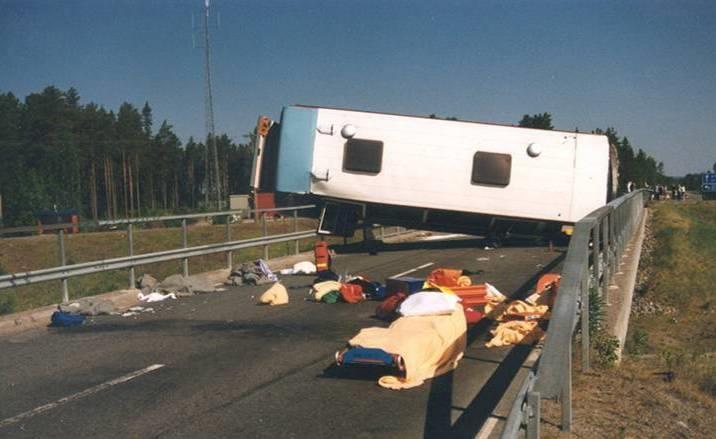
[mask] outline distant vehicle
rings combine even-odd
[[[58,233],[58,229],[46,226],[54,226],[60,224],[67,224],[68,226],[62,229],[67,233],[79,233],[79,215],[76,209],[64,209],[60,210],[52,209],[46,209],[35,213],[38,221],[38,234],[54,234]]]
[[[711,172],[709,171],[703,175],[702,180],[701,190],[702,198],[705,200],[712,200],[716,199],[716,173]]]
[[[493,124],[297,105],[285,107],[278,123],[262,116],[259,120],[252,184],[255,193],[274,191],[314,195],[325,202],[318,233],[351,236],[356,228],[369,224],[398,225],[417,229],[478,234],[541,233],[559,231],[565,226],[570,226],[611,199],[616,166],[610,166],[610,146],[606,136],[560,131],[532,129]]]

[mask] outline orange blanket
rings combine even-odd
[[[456,311],[449,315],[402,317],[393,322],[388,328],[372,327],[363,329],[348,343],[352,346],[358,346],[366,348],[378,348],[392,354],[402,355],[406,370],[406,377],[384,376],[380,378],[378,384],[383,387],[394,389],[405,389],[421,385],[425,380],[445,373],[456,368],[459,361],[462,357],[466,346],[466,334],[467,326],[462,306],[456,305]]]

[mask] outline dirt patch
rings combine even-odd
[[[636,360],[628,359],[618,368],[602,370],[586,374],[575,371],[573,394],[573,426],[571,434],[559,431],[560,415],[560,405],[550,401],[543,402],[542,417],[543,436],[547,438],[580,437],[599,438],[659,437],[682,438],[711,437],[716,428],[716,403],[691,383],[678,379],[668,382],[660,369],[650,367],[643,359]]]

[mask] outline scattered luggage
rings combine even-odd
[[[340,299],[341,295],[340,291],[333,290],[322,296],[320,300],[321,302],[329,304],[333,304],[337,303]]]
[[[350,303],[357,303],[361,302],[365,300],[365,296],[363,293],[363,288],[358,284],[341,284],[340,291],[341,297],[345,302]]]
[[[397,311],[398,306],[409,296],[405,293],[399,292],[388,297],[381,302],[378,306],[375,311],[376,317],[377,317],[383,320],[391,321],[398,316]]]
[[[303,261],[296,263],[293,267],[280,270],[279,273],[282,275],[293,275],[302,274],[311,275],[317,273],[317,269],[313,262],[307,261]]]
[[[447,315],[453,313],[458,307],[456,306],[460,299],[456,295],[439,292],[423,291],[411,295],[401,303],[397,310],[399,314],[406,317],[415,316],[424,316]]]
[[[314,284],[311,289],[310,293],[315,301],[322,301],[323,296],[334,291],[340,293],[341,283],[331,280],[320,282]]]
[[[465,286],[471,285],[471,279],[467,276],[465,274],[464,270],[450,269],[440,268],[432,271],[426,279],[426,283],[438,286],[450,287]]]
[[[330,270],[323,270],[317,272],[317,277],[314,281],[314,284],[326,281],[338,281],[340,278],[337,274]]]
[[[396,320],[387,328],[376,327],[364,328],[354,337],[348,343],[351,348],[378,349],[389,355],[399,355],[404,363],[405,376],[388,375],[380,377],[378,384],[383,387],[397,390],[411,388],[422,384],[425,380],[448,372],[456,368],[459,361],[462,357],[466,346],[467,334],[466,320],[463,311],[458,305],[452,314],[438,316],[402,317]],[[366,354],[370,359],[372,354]]]
[[[277,276],[271,271],[266,262],[261,259],[247,263],[243,263],[239,266],[233,268],[226,284],[238,286],[246,284],[247,285],[261,285],[278,281]]]
[[[287,291],[285,287],[279,282],[277,282],[272,286],[259,297],[259,303],[263,304],[267,304],[273,306],[280,305],[284,305],[289,303],[289,299]]]
[[[69,327],[78,326],[83,324],[86,318],[84,315],[71,313],[58,310],[54,312],[51,316],[51,322],[50,326],[57,327]]]
[[[385,296],[388,297],[399,292],[410,294],[423,290],[425,280],[413,277],[397,277],[395,278],[388,278],[386,281],[386,292]]]
[[[316,269],[319,272],[325,271],[331,269],[331,262],[332,262],[329,248],[327,242],[323,240],[317,242],[314,246],[314,254]]]
[[[348,284],[355,284],[360,286],[365,297],[368,299],[381,300],[385,295],[385,287],[378,282],[372,282],[365,278],[361,276],[356,276],[346,282]]]
[[[382,349],[376,348],[350,347],[337,351],[335,357],[336,365],[341,366],[379,366],[393,368],[404,374],[405,370],[405,362],[399,354],[390,354]]]

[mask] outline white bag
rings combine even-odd
[[[456,304],[460,301],[459,297],[453,294],[448,294],[440,292],[422,291],[411,295],[400,304],[398,308],[398,313],[406,317],[411,316],[444,315],[453,313],[456,308]]]

